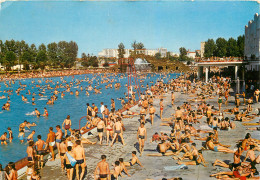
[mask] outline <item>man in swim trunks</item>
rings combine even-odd
[[[103,120],[101,119],[100,119],[97,125],[97,130],[99,138],[100,144],[101,145],[102,144],[103,134],[105,128],[105,124]]]
[[[116,122],[114,125],[114,129],[115,129],[114,133],[114,137],[111,143],[111,147],[112,147],[114,142],[118,135],[119,137],[120,135],[121,140],[123,144],[124,145],[125,145],[124,140],[122,133],[123,131],[122,126],[122,122],[121,124],[119,117],[118,119],[117,117]]]
[[[150,104],[149,112],[150,116],[151,123],[153,126],[154,116],[154,115],[156,111],[153,105],[154,104]]]
[[[111,180],[118,180],[119,175],[122,176],[121,171],[120,162],[119,161],[115,161],[115,166],[113,170],[111,170]]]
[[[142,107],[140,111],[140,120],[141,124],[143,121],[145,123],[146,110]]]
[[[160,117],[162,120],[162,116],[164,107],[163,103],[163,99],[161,99],[160,102]]]
[[[178,161],[178,164],[193,165],[198,165],[202,163],[203,163],[203,166],[206,167],[207,167],[206,164],[205,160],[202,154],[202,150],[198,150],[197,154],[198,152],[198,154],[191,159],[193,161],[184,162]]]
[[[71,124],[70,115],[67,115],[67,117],[64,121],[62,125],[62,127],[65,131],[65,138],[67,135],[67,130],[71,131]]]
[[[103,155],[101,157],[102,160],[98,163],[94,173],[94,179],[97,180],[98,178],[96,176],[98,173],[99,170],[99,179],[101,180],[108,180],[108,177],[110,173],[109,166],[109,165],[106,161],[106,157],[107,156]]]
[[[172,107],[174,104],[175,96],[173,91],[172,93],[171,91],[171,101]]]
[[[29,126],[27,121],[25,120],[24,122],[19,125],[19,133],[22,129],[24,132],[25,128],[26,126],[29,130],[30,128],[30,126]]]
[[[82,180],[85,173],[86,161],[85,157],[85,153],[84,149],[81,145],[81,141],[80,140],[76,140],[76,146],[73,151],[74,153],[75,160],[77,161],[76,164],[76,174],[77,180]],[[79,167],[80,165],[82,170],[80,176],[79,175]]]
[[[115,112],[115,103],[114,99],[111,99],[111,111],[113,111],[114,110]]]
[[[149,106],[147,98],[145,98],[142,103],[142,105],[145,110],[145,114],[147,114],[148,110],[148,104]]]
[[[259,97],[260,92],[258,88],[254,93],[254,95],[256,99],[256,103],[258,103]]]
[[[66,166],[68,180],[72,180],[73,179],[73,175],[74,169],[72,166],[67,154],[65,153],[64,157],[65,161],[65,168]],[[68,152],[67,153],[73,158],[75,158],[74,153],[70,150],[72,150],[72,147],[70,146],[67,147]]]
[[[46,152],[43,147],[44,145],[47,146],[47,144],[41,139],[41,135],[38,135],[37,137],[38,141],[36,141],[35,145],[38,158],[38,167],[41,169],[43,166],[44,161],[43,160],[43,156],[45,153]]]
[[[67,150],[67,145],[65,143],[65,138],[62,138],[61,141],[61,143],[59,143],[60,152],[61,166],[63,172],[64,170],[64,156]],[[56,140],[57,142],[57,139]]]
[[[62,129],[61,131],[60,125],[57,125],[56,128],[57,131],[55,135],[56,137],[56,144],[58,151],[59,156],[60,154],[60,145],[63,134]]]
[[[120,169],[121,173],[124,172],[126,172],[124,173],[128,175],[128,177],[131,177],[131,175],[129,174],[127,169],[124,163],[123,158],[119,158],[120,165]]]
[[[27,148],[27,152],[26,150],[28,157],[27,158],[28,162],[33,162],[34,164],[34,148],[33,150],[34,143],[35,142],[31,141],[30,140],[29,145]]]
[[[219,145],[215,146],[213,142],[213,138],[209,137],[208,137],[206,141],[206,144],[209,149],[216,152],[223,152],[230,153],[234,153],[234,151],[230,149]]]
[[[33,137],[35,133],[35,130],[33,130],[31,134],[27,137],[27,142],[33,141]]]
[[[130,167],[128,166],[132,166],[137,163],[138,164],[142,167],[143,167],[143,166],[139,160],[136,155],[136,151],[132,151],[132,158],[130,162],[124,162],[124,165]]]
[[[180,109],[179,105],[177,108],[176,114],[175,112],[175,116],[176,120],[180,121],[181,120],[182,120],[183,113],[182,112]]]
[[[7,145],[7,132],[3,132],[5,133],[0,137],[1,143],[2,146],[4,144]]]
[[[37,109],[36,107],[35,109],[35,115],[38,117],[40,117],[41,114],[40,113]]]
[[[55,133],[53,131],[53,127],[50,127],[49,130],[49,134],[48,132],[46,143],[48,146],[46,146],[46,148],[49,147],[49,148],[52,158],[50,161],[54,161],[54,151],[53,149],[55,145]]]
[[[139,142],[139,148],[140,156],[141,156],[144,149],[144,143],[147,138],[147,132],[145,126],[144,128],[144,123],[141,123],[140,127],[139,128],[138,127],[137,138]]]

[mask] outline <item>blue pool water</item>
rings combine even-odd
[[[11,111],[2,111],[0,114],[0,135],[7,131],[8,126],[12,129],[14,138],[13,143],[9,143],[7,146],[3,145],[0,145],[0,164],[5,165],[10,161],[14,162],[25,157],[27,145],[20,143],[17,137],[18,136],[19,124],[26,120],[29,122],[35,122],[38,126],[30,128],[32,129],[25,133],[26,138],[33,130],[37,131],[33,139],[36,140],[38,134],[42,135],[42,139],[46,140],[48,129],[51,125],[54,129],[56,125],[61,125],[67,115],[71,115],[72,124],[72,128],[79,129],[79,120],[81,117],[86,115],[86,103],[90,104],[95,103],[99,109],[101,100],[110,109],[110,99],[114,97],[116,105],[116,109],[122,108],[121,107],[120,101],[115,98],[124,97],[124,93],[127,93],[127,88],[124,86],[127,82],[127,77],[120,78],[117,76],[116,78],[112,76],[108,79],[115,78],[113,85],[117,82],[121,82],[121,88],[117,90],[113,88],[105,89],[106,82],[105,84],[98,83],[100,85],[96,87],[101,89],[102,94],[93,94],[93,91],[89,91],[90,96],[85,96],[85,89],[90,83],[86,81],[82,81],[79,87],[82,86],[84,90],[82,91],[76,87],[76,82],[71,89],[75,94],[76,89],[80,92],[79,96],[71,95],[67,92],[65,92],[65,97],[61,98],[59,93],[58,98],[54,105],[46,105],[47,99],[49,99],[55,89],[45,90],[44,96],[48,97],[42,97],[38,96],[39,90],[35,85],[38,84],[38,78],[32,79],[20,80],[22,84],[28,86],[21,92],[19,97],[14,91],[20,86],[18,80],[10,87],[6,87],[3,82],[1,82],[0,95],[4,95],[7,97],[8,93],[3,93],[3,91],[12,89],[13,93],[10,97]],[[82,80],[85,80],[86,78],[93,79],[92,87],[99,82],[101,78],[100,76],[93,77],[90,73],[85,75],[78,75],[73,78],[71,76],[63,77],[68,83],[77,79]],[[29,115],[36,107],[42,115],[45,107],[46,107],[49,113],[49,118],[42,117],[38,118],[32,115]],[[150,81],[156,82],[157,79],[163,77],[158,74],[154,74],[153,78],[149,73],[143,82],[144,88],[147,84],[151,85]],[[55,84],[42,82],[40,85],[45,85],[50,84],[50,86],[54,88],[57,81],[63,84],[60,77],[49,78],[47,79],[52,79]],[[29,91],[35,92],[36,103],[35,107],[31,104],[32,100],[31,101],[32,95],[25,94]],[[169,74],[164,81],[167,81],[171,78],[175,78],[179,76],[179,74]],[[22,100],[21,95],[27,97],[29,103],[24,103]],[[7,102],[7,98],[6,99],[0,99],[0,104],[1,106]],[[59,88],[58,91],[62,91],[66,88]],[[32,80],[36,80],[32,86],[31,82]],[[141,91],[145,90],[141,87]],[[85,122],[81,123],[85,125]]]

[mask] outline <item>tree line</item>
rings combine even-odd
[[[68,42],[64,41],[57,42],[59,43],[53,42],[46,45],[44,44],[39,45],[38,47],[34,44],[30,45],[23,40],[22,41],[8,40],[4,42],[0,39],[0,63],[4,66],[6,70],[10,70],[12,66],[19,64],[23,66],[24,70],[28,70],[32,68],[35,69],[45,69],[46,65],[55,68],[71,68],[74,64],[76,60],[78,52],[78,46],[76,42],[72,41]]]
[[[220,37],[215,40],[217,41],[215,41],[212,39],[208,39],[205,43],[205,48],[204,57],[210,57],[214,56],[219,57],[244,57],[244,43],[245,39],[244,35],[242,36],[238,36],[237,39],[232,38],[232,37],[227,40],[224,38]]]

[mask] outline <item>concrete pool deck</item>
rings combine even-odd
[[[216,159],[233,161],[233,154],[228,154],[219,152],[207,151],[209,150],[203,151],[203,155],[207,163],[207,168],[201,165],[195,166],[188,166],[188,169],[170,171],[166,171],[163,167],[170,166],[174,166],[178,165],[176,160],[172,160],[172,156],[156,157],[149,157],[145,154],[152,153],[156,153],[156,147],[157,143],[150,143],[151,136],[156,132],[164,131],[169,135],[171,128],[166,126],[160,126],[160,118],[156,115],[153,127],[149,122],[146,125],[148,138],[145,144],[144,154],[140,158],[138,153],[137,154],[139,159],[144,167],[142,168],[138,165],[127,168],[131,177],[125,176],[118,179],[133,180],[131,179],[140,180],[151,179],[158,180],[164,178],[181,177],[190,180],[199,179],[203,180],[208,179],[216,179],[214,178],[210,178],[209,175],[220,171],[230,171],[226,168],[218,167],[219,166],[213,167],[212,164]],[[127,145],[125,147],[120,143],[116,143],[113,147],[102,145],[84,145],[86,157],[87,169],[87,174],[85,175],[85,179],[89,180],[93,179],[94,171],[97,164],[100,160],[100,156],[104,153],[107,157],[107,161],[109,164],[111,169],[113,168],[112,164],[119,158],[124,158],[124,161],[129,161],[131,158],[131,152],[134,150],[138,151],[136,148],[137,139],[136,138],[136,133],[139,126],[139,116],[131,119],[125,119],[123,120],[126,130],[123,135]],[[236,141],[244,138],[245,134],[249,132],[251,133],[253,138],[260,139],[259,131],[249,131],[244,127],[241,122],[234,121],[237,127],[233,130],[227,131],[219,131],[219,140],[222,144],[231,145],[230,149],[235,149]],[[65,173],[61,172],[60,163],[60,159],[57,159],[52,162],[48,161],[45,166],[41,171],[42,180],[62,180],[66,179]],[[174,109],[171,105],[170,98],[170,94],[166,94],[166,98],[164,99],[165,109],[163,117],[170,117],[171,114],[174,113]],[[187,99],[191,99],[193,98],[178,92],[176,94],[175,106],[182,105]],[[205,116],[200,120],[201,124],[194,125],[195,128],[207,127]],[[234,97],[230,97],[229,104],[228,106],[222,105],[223,109],[234,107]],[[213,99],[208,99],[206,102],[213,105],[217,108],[217,96]],[[159,99],[155,99],[154,103],[156,110],[156,114],[159,114]],[[197,145],[197,149],[201,148],[202,141],[195,140],[191,138]],[[256,104],[253,104],[253,112],[256,108],[260,108],[260,103]],[[139,112],[139,108],[136,106],[130,109],[135,112]],[[234,115],[224,114],[224,116],[233,119]],[[91,140],[97,141],[96,137],[97,133],[95,133]],[[260,117],[256,117],[252,122],[258,121]],[[259,171],[260,166],[257,164],[257,168]],[[245,107],[240,105],[240,109]],[[256,155],[258,155],[259,151],[256,151]],[[242,156],[246,156],[244,152]],[[20,179],[26,179],[25,177]],[[146,118],[148,118],[147,114]]]

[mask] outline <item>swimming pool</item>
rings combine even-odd
[[[29,122],[34,122],[38,125],[32,128],[28,131],[25,132],[25,138],[30,134],[32,130],[36,131],[33,141],[37,140],[37,135],[42,135],[42,139],[46,140],[49,127],[55,128],[56,125],[61,125],[67,115],[71,115],[72,124],[72,128],[79,128],[79,120],[81,117],[86,115],[86,103],[92,104],[93,102],[99,109],[101,100],[110,109],[111,98],[115,99],[116,109],[121,108],[121,102],[116,98],[124,97],[124,93],[127,93],[127,88],[124,86],[127,82],[127,76],[121,77],[121,73],[114,77],[109,75],[108,79],[114,79],[113,85],[118,82],[120,82],[122,87],[117,90],[114,87],[106,89],[105,86],[108,83],[102,84],[100,83],[102,74],[98,75],[86,74],[84,75],[77,75],[73,78],[72,76],[63,77],[67,82],[79,80],[85,80],[77,87],[76,83],[73,83],[71,90],[74,94],[77,89],[80,96],[70,95],[67,91],[62,99],[58,93],[58,100],[54,102],[54,105],[46,105],[47,101],[53,93],[54,89],[47,90],[46,87],[44,97],[38,96],[39,91],[42,92],[42,89],[35,87],[39,80],[42,80],[41,86],[44,85],[45,87],[49,84],[54,88],[57,82],[62,83],[61,77],[45,78],[38,78],[21,80],[21,84],[26,85],[25,90],[21,91],[19,97],[14,91],[20,87],[18,79],[11,87],[6,87],[2,81],[1,83],[0,96],[3,95],[8,96],[8,94],[2,92],[5,90],[13,90],[13,92],[10,96],[11,111],[1,111],[0,116],[0,135],[7,131],[8,126],[12,129],[14,138],[13,142],[6,145],[0,145],[0,163],[4,166],[10,161],[14,162],[26,156],[26,152],[27,144],[20,144],[18,137],[19,124],[26,120]],[[90,95],[86,97],[85,89],[89,84],[86,79],[93,80],[92,86],[97,85],[97,88],[102,88],[102,94],[96,94],[92,91],[89,91]],[[156,82],[157,78],[162,78],[163,76],[159,74],[148,74],[142,83],[145,87],[140,89],[142,92],[147,84],[151,85],[150,81]],[[44,107],[46,107],[49,113],[49,118],[42,117],[38,118],[34,115],[30,115],[36,107],[42,115]],[[164,81],[168,81],[171,78],[177,78],[180,74],[174,73],[168,74]],[[36,106],[32,105],[32,95],[26,94],[30,89],[31,93],[35,92]],[[23,95],[28,98],[28,103],[23,102],[21,95]],[[7,98],[5,99],[0,99],[0,105],[7,103]],[[44,83],[46,79],[52,80],[55,83]],[[67,88],[59,88],[58,91],[65,91]],[[82,85],[84,91],[79,91]],[[34,84],[30,83],[34,80]]]

